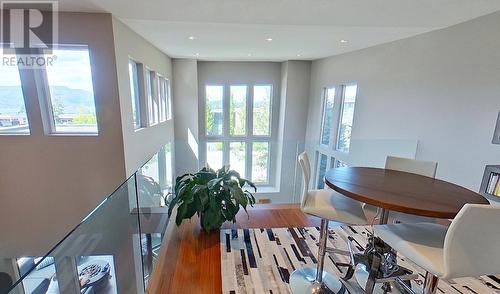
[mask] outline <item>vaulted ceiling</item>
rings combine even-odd
[[[148,0],[144,1],[130,0],[59,0],[60,9],[66,11],[110,12],[163,51],[173,57],[197,58],[207,60],[269,60],[278,61],[292,59],[314,59],[348,52],[438,29],[449,26],[500,10],[500,0],[320,0]]]

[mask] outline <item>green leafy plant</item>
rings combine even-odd
[[[242,206],[246,213],[247,206],[255,204],[255,199],[252,193],[245,189],[247,185],[253,188],[254,192],[258,191],[253,183],[245,179],[241,178],[239,173],[225,166],[216,171],[208,167],[202,169],[198,172],[194,174],[186,174],[181,176],[176,179],[175,189],[175,194],[170,203],[168,213],[170,217],[174,207],[177,206],[176,224],[179,226],[184,219],[189,219],[196,214],[200,217],[200,222],[203,229],[208,232],[214,229],[220,228],[225,221],[230,221],[235,222],[235,216]]]

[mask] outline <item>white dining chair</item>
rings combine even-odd
[[[465,204],[448,228],[442,225],[431,223],[397,224],[377,225],[374,229],[375,234],[395,250],[422,268],[427,272],[423,290],[424,294],[435,293],[437,289],[439,279],[447,280],[464,277],[476,277],[489,274],[493,275],[500,274],[500,256],[499,252],[500,244],[500,206],[473,204]]]
[[[290,286],[294,294],[311,293],[329,293],[328,290],[337,293],[343,289],[342,283],[335,277],[331,274],[323,270],[325,254],[328,252],[335,252],[334,248],[327,248],[328,230],[328,221],[334,221],[352,225],[365,225],[367,222],[361,203],[344,196],[339,193],[329,189],[309,190],[309,185],[311,174],[311,168],[309,159],[307,153],[304,152],[299,155],[298,160],[301,166],[303,174],[303,191],[301,201],[301,209],[304,213],[321,218],[320,237],[317,264],[317,268],[300,268],[294,271],[290,277]]]
[[[385,165],[385,169],[393,170],[411,173],[433,178],[435,178],[436,174],[437,166],[437,162],[416,160],[412,159],[392,156],[387,156]],[[412,215],[394,211],[390,211],[389,215],[392,219],[397,221],[406,223],[427,222],[434,222],[433,218]],[[377,207],[368,204],[364,204],[363,207],[366,211],[376,215]]]

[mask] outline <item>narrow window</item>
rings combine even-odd
[[[205,90],[206,92],[206,101],[205,99],[206,107],[206,136],[222,136],[223,134],[224,113],[223,100],[223,86],[206,86]]]
[[[352,126],[353,126],[354,111],[356,98],[357,89],[357,85],[347,85],[344,89],[342,101],[342,108],[338,135],[337,146],[337,150],[345,152],[349,152],[350,148]]]
[[[171,121],[172,117],[173,108],[172,104],[171,85],[170,80],[166,79],[168,80],[165,80],[166,84],[166,89],[165,87],[166,95],[166,119]]]
[[[140,98],[139,80],[138,73],[138,67],[136,62],[132,60],[129,60],[129,71],[130,81],[131,95],[132,109],[133,121],[134,129],[137,129],[141,127],[141,121]]]
[[[246,114],[247,92],[247,86],[230,86],[230,136],[244,136],[246,133]]]
[[[207,163],[211,168],[216,170],[221,168],[223,164],[223,142],[207,142],[207,152],[206,150],[207,158]]]
[[[244,142],[230,142],[229,161],[230,159],[230,168],[237,171],[241,175],[239,176],[245,177],[246,175],[246,143]]]
[[[166,79],[160,76],[158,78],[158,83],[159,103],[159,120],[160,122],[164,122],[166,121],[167,113],[167,98]]]
[[[324,178],[327,170],[328,156],[320,153],[320,156],[318,162],[318,168],[317,187],[319,189],[323,189],[324,187]]]
[[[0,134],[29,134],[30,132],[29,123],[27,117],[26,109],[19,71],[17,66],[10,66],[3,62],[0,66]],[[3,54],[3,58],[15,58],[15,55]]]
[[[326,88],[324,94],[325,94],[324,101],[322,126],[321,131],[321,144],[325,145],[329,145],[330,141],[330,136],[333,123],[333,117],[334,113],[333,112],[334,106],[335,92],[335,88]]]
[[[269,161],[269,142],[253,142],[252,147],[252,179],[255,183],[264,184],[268,183]]]
[[[258,86],[254,86],[253,91],[253,135],[260,136],[270,136],[271,104],[272,85],[260,85]]]
[[[158,92],[156,87],[155,86],[156,75],[155,71],[147,70],[147,76],[146,80],[147,82],[146,89],[147,87],[148,107],[148,118],[149,124],[150,126],[154,125],[158,123],[158,98],[157,96]]]

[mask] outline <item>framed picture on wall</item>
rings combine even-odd
[[[497,119],[496,126],[492,143],[495,144],[500,144],[500,110]]]

